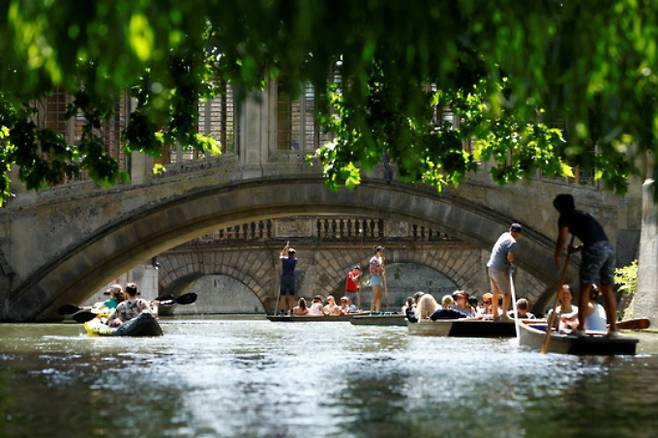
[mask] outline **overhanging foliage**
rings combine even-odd
[[[124,177],[95,134],[94,126],[110,114],[122,91],[128,89],[139,102],[124,136],[128,150],[160,155],[164,145],[176,142],[216,153],[218,144],[196,134],[196,101],[214,94],[213,79],[228,80],[242,95],[284,72],[286,88],[299,92],[306,81],[313,83],[321,98],[320,117],[339,134],[335,143],[318,151],[330,184],[355,184],[360,173],[386,156],[397,164],[403,179],[437,185],[459,182],[478,160],[494,159],[493,176],[500,182],[514,181],[539,169],[550,174],[565,174],[565,162],[597,170],[597,175],[611,190],[624,191],[629,173],[642,171],[636,160],[655,150],[658,131],[658,114],[656,110],[658,18],[657,0],[516,2],[496,1],[405,2],[397,0],[347,1],[151,1],[98,0],[93,2],[13,1],[0,2],[0,197],[9,196],[9,167],[19,166],[21,179],[31,188],[54,184],[85,169],[99,183],[111,184]],[[59,87],[75,97],[69,114],[82,112],[90,125],[79,143],[66,145],[61,135],[38,128],[31,120],[33,102]],[[458,129],[431,122],[431,104],[451,106],[464,120]],[[558,114],[566,127],[563,145],[560,134],[540,122]],[[337,68],[342,78],[341,96],[332,95],[327,78]],[[471,150],[460,149],[464,141],[473,141]],[[342,117],[337,123],[331,111],[338,111]],[[426,91],[434,83],[436,91]]]

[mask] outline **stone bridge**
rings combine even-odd
[[[405,221],[429,228],[444,230],[474,251],[488,251],[498,236],[513,221],[523,222],[525,229],[518,265],[539,289],[551,286],[556,276],[552,258],[556,216],[549,203],[556,193],[568,191],[575,195],[580,206],[592,212],[602,220],[612,239],[635,240],[626,246],[635,251],[640,220],[623,208],[630,201],[586,187],[541,180],[502,188],[489,182],[485,174],[472,178],[459,188],[437,193],[434,189],[383,180],[381,171],[373,171],[356,190],[327,191],[317,170],[308,166],[302,156],[287,154],[283,160],[270,159],[257,165],[244,160],[244,155],[228,155],[217,160],[208,160],[130,185],[123,185],[107,190],[85,183],[68,185],[36,193],[22,193],[0,212],[0,306],[3,320],[49,320],[57,318],[56,309],[66,303],[79,303],[109,281],[139,263],[190,240],[218,229],[260,220],[301,216],[344,215]],[[468,279],[474,268],[465,263],[459,268],[449,262],[447,253],[438,244],[413,254],[400,251],[396,257],[433,266],[460,281]],[[231,272],[251,287],[264,303],[268,303],[268,292],[259,289],[263,283],[262,275],[246,268],[244,263],[231,265],[220,261],[212,270]],[[341,247],[330,258],[334,276],[354,261],[341,257]],[[272,262],[271,254],[261,261],[269,266]],[[366,249],[358,249],[359,257],[366,258]],[[474,260],[481,264],[481,255]]]

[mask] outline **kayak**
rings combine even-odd
[[[516,336],[516,332],[514,320],[500,321],[469,319],[452,319],[450,320],[439,320],[435,321],[427,320],[407,324],[411,335],[430,336],[467,337],[498,338],[510,338]]]
[[[157,336],[163,335],[162,329],[157,321],[151,313],[144,312],[136,317],[126,322],[119,327],[111,327],[103,323],[100,318],[96,318],[84,323],[85,330],[88,335],[97,336],[129,336],[134,337]]]
[[[635,355],[638,339],[625,336],[610,338],[606,336],[606,332],[593,332],[587,332],[588,336],[579,337],[555,332],[551,333],[549,342],[547,352],[580,355]],[[536,350],[540,350],[546,334],[546,322],[534,323],[527,321],[519,325],[520,336],[519,341],[520,345],[532,348]]]
[[[383,313],[379,314],[372,314],[356,315],[350,318],[350,323],[354,325],[363,325],[386,326],[406,326],[406,319],[404,315],[400,313]]]
[[[267,319],[273,322],[349,322],[354,316],[359,315],[364,315],[369,314],[365,312],[363,313],[359,313],[338,315],[332,316],[304,316],[282,315],[267,315]]]

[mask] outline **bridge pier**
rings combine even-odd
[[[658,218],[658,206],[654,198],[655,179],[647,179],[643,185],[642,225],[641,229],[640,250],[638,270],[637,288],[633,302],[633,316],[650,318],[652,326],[658,324]]]

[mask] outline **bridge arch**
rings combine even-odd
[[[327,190],[321,178],[316,176],[280,177],[272,178],[261,178],[194,189],[181,194],[175,186],[158,200],[139,207],[80,238],[41,266],[11,291],[6,312],[6,319],[21,320],[45,320],[57,318],[56,309],[63,304],[82,300],[109,280],[142,261],[215,229],[262,219],[306,215],[341,214],[347,215],[386,216],[442,228],[464,241],[487,251],[513,219],[455,194],[438,194],[432,189],[378,180],[366,180],[355,190],[342,189],[335,192]],[[552,242],[544,235],[526,226],[519,262],[520,267],[547,284],[554,275],[545,268],[552,264]]]
[[[256,273],[249,270],[241,270],[236,266],[229,266],[221,264],[208,265],[204,263],[199,263],[192,260],[190,263],[176,264],[174,269],[166,270],[159,282],[159,288],[162,294],[170,294],[177,295],[188,286],[197,280],[205,276],[212,275],[222,275],[230,278],[242,284],[255,295],[261,304],[266,308],[269,304],[270,294],[267,293],[264,282]],[[163,262],[170,262],[165,256]]]

